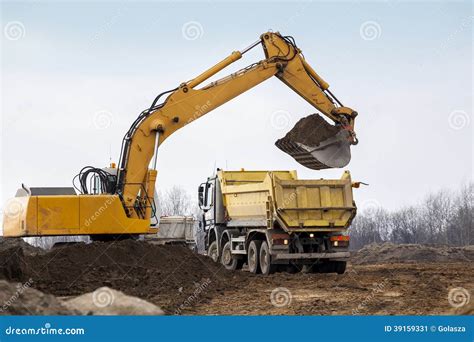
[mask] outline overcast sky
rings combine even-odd
[[[156,95],[194,77],[232,52],[248,45],[269,29],[293,36],[310,64],[331,85],[330,90],[347,106],[360,112],[355,127],[361,144],[353,148],[352,161],[347,167],[355,179],[371,184],[354,192],[359,205],[374,203],[392,209],[415,203],[428,193],[443,188],[455,189],[473,177],[472,58],[472,31],[474,20],[471,1],[446,3],[354,2],[235,2],[144,2],[140,3],[100,2],[2,2],[1,77],[2,150],[1,203],[13,195],[22,182],[30,186],[70,186],[73,176],[85,165],[104,166],[118,159],[122,137],[141,110],[149,106]],[[162,145],[159,154],[158,188],[164,191],[175,184],[183,187],[195,198],[198,185],[218,167],[229,169],[296,169],[301,178],[339,178],[343,170],[314,171],[306,169],[274,146],[274,141],[283,136],[300,118],[316,111],[275,77],[260,85],[177,132]],[[222,76],[264,58],[259,47],[217,77]]]

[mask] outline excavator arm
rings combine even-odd
[[[340,150],[341,140],[344,147],[355,142],[354,121],[357,113],[351,109],[342,106],[328,90],[329,86],[313,69],[306,61],[291,37],[284,37],[278,33],[268,32],[261,35],[260,39],[245,50],[235,52],[202,74],[172,90],[164,102],[158,106],[156,99],[149,109],[143,112],[127,133],[123,142],[117,181],[117,193],[120,195],[128,216],[142,218],[149,217],[153,191],[156,177],[156,161],[158,148],[172,133],[273,76],[278,78],[323,114],[341,127],[342,135],[336,139],[336,149]],[[241,58],[243,54],[259,44],[263,46],[266,58],[241,70],[198,89],[199,85],[218,72]],[[287,152],[303,165],[316,169],[331,167],[318,160],[314,151],[302,151],[300,144],[286,141],[278,147]],[[147,168],[154,157],[153,169]],[[335,155],[334,148],[329,153]]]

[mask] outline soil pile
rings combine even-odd
[[[31,279],[34,287],[39,290],[58,296],[74,296],[94,291],[99,288],[105,286],[118,290],[130,295],[145,299],[159,306],[167,313],[181,313],[188,307],[211,298],[216,294],[233,287],[240,280],[249,278],[242,272],[228,272],[219,264],[204,256],[197,255],[185,247],[161,245],[156,245],[141,241],[126,240],[114,242],[96,242],[89,244],[81,243],[56,247],[45,253],[33,254],[25,253],[20,246],[16,246],[14,262],[9,262],[5,272],[0,273],[0,277],[10,280],[15,279],[20,280]]]
[[[416,262],[434,262],[438,263],[451,262],[467,262],[474,261],[474,246],[460,247],[436,246],[413,244],[404,244],[398,245],[390,243],[385,243],[381,244],[371,244],[364,247],[358,251],[354,252],[350,259],[353,264],[374,264],[393,263]]]
[[[318,114],[313,114],[299,120],[291,130],[281,139],[276,142],[277,146],[284,143],[297,142],[309,146],[318,146],[323,141],[336,135],[340,130],[340,128],[334,126],[329,123]]]
[[[29,253],[36,248],[30,246],[21,239],[2,239],[0,242],[0,278],[3,278],[16,281],[20,281],[24,279],[24,274],[26,265],[24,261],[25,253]]]

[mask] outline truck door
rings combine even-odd
[[[214,225],[215,223],[215,184],[216,178],[210,178],[206,183],[202,183],[199,187],[198,196],[199,194],[199,206],[202,211],[203,215],[203,225],[205,230]]]

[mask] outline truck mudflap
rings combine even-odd
[[[273,260],[288,260],[293,259],[291,260],[300,259],[330,259],[347,260],[350,256],[350,252],[330,252],[326,253],[278,253],[272,255]]]

